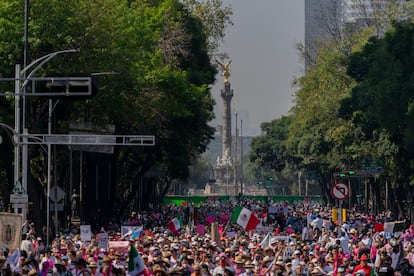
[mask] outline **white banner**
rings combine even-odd
[[[91,227],[90,225],[80,225],[80,230],[81,240],[86,241],[91,241],[92,236]]]
[[[98,233],[97,236],[98,247],[101,249],[101,248],[105,250],[107,250],[108,246],[108,244],[109,238],[108,233]]]
[[[111,249],[115,251],[119,251],[121,253],[128,253],[129,245],[129,241],[109,241],[108,244],[109,249]]]

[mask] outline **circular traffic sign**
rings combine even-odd
[[[348,198],[349,194],[349,188],[348,184],[341,182],[337,182],[332,186],[331,191],[333,197],[338,200],[343,200]]]

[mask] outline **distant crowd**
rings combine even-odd
[[[344,221],[333,221],[332,209],[311,201],[289,203],[281,202],[246,200],[238,201],[234,200],[224,201],[212,200],[197,206],[189,202],[180,206],[173,205],[165,206],[150,211],[132,212],[120,224],[112,223],[95,230],[90,240],[82,240],[82,234],[75,231],[57,234],[48,246],[45,240],[33,232],[29,222],[25,222],[22,228],[23,235],[16,263],[10,256],[16,256],[16,249],[3,248],[0,257],[1,275],[40,275],[45,276],[60,275],[73,276],[96,275],[151,275],[162,276],[171,275],[202,276],[248,276],[252,275],[265,276],[356,275],[360,276],[377,275],[414,275],[414,227],[407,221],[400,221],[390,212],[374,215],[351,210]],[[246,230],[245,225],[231,220],[236,206],[242,206],[258,219],[259,223],[251,230]],[[102,247],[97,237],[101,233],[108,233],[109,241],[125,241],[128,248]],[[135,226],[139,234],[135,236],[121,232],[121,225]],[[138,252],[136,257],[132,248]]]

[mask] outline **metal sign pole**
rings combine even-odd
[[[338,211],[337,209],[338,215],[338,223],[339,227],[338,232],[339,237],[341,237],[342,223],[342,200],[338,200]]]

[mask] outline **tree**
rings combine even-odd
[[[376,142],[377,146],[375,152],[385,166],[389,178],[394,188],[395,198],[401,211],[404,207],[400,204],[407,196],[411,198],[412,190],[411,186],[414,178],[412,172],[413,166],[411,161],[414,157],[412,144],[413,136],[412,130],[414,124],[412,106],[414,91],[412,85],[413,77],[411,73],[414,68],[414,64],[411,60],[414,53],[412,47],[414,31],[414,25],[410,23],[396,23],[394,27],[381,39],[372,38],[368,44],[359,52],[350,57],[348,72],[358,83],[352,90],[351,96],[342,102],[341,116],[351,116],[354,123],[362,129],[365,136]]]
[[[85,154],[85,182],[94,183],[94,164],[111,168],[105,181],[110,187],[108,196],[115,196],[119,203],[119,215],[131,204],[138,206],[136,196],[145,194],[139,207],[148,207],[150,203],[157,203],[174,179],[185,180],[188,176],[188,168],[195,156],[204,151],[213,134],[213,129],[208,124],[213,118],[213,102],[208,85],[213,83],[217,71],[210,61],[208,43],[211,36],[205,32],[207,23],[193,16],[188,7],[174,0],[162,1],[110,1],[98,2],[67,0],[64,6],[58,1],[34,1],[31,5],[30,28],[30,60],[61,49],[80,48],[83,52],[79,55],[64,55],[50,61],[38,71],[37,76],[42,76],[57,72],[62,74],[104,72],[112,71],[119,72],[117,76],[99,76],[99,93],[92,99],[76,100],[60,100],[54,109],[53,132],[66,133],[69,129],[69,122],[90,122],[99,126],[114,125],[116,134],[152,134],[156,136],[156,146],[151,148],[115,148],[114,156],[106,156],[91,153]],[[16,28],[17,24],[23,27],[23,1],[9,0],[0,4],[0,14],[4,15],[4,24],[0,24],[0,32],[11,34],[2,38],[0,55],[4,57],[0,73],[5,76],[13,75],[13,64],[22,57],[22,41],[10,39],[23,36],[23,28]],[[42,132],[47,126],[47,100],[41,97],[32,99],[27,103],[31,115],[28,119],[29,132]],[[35,148],[31,148],[32,171],[32,183],[45,188],[45,156]],[[68,187],[68,169],[66,148],[57,148],[56,171],[54,175],[63,186]],[[95,206],[107,208],[108,212],[113,212],[115,203],[112,199],[109,204]],[[86,199],[93,205],[93,191],[87,188]],[[0,108],[0,114],[10,108],[9,104]],[[49,16],[43,16],[46,9]]]
[[[365,43],[372,33],[371,29],[367,28],[365,32],[357,33],[353,36],[340,42],[332,41],[329,48],[319,50],[315,65],[309,69],[306,75],[298,79],[295,83],[298,87],[295,97],[295,104],[291,111],[292,117],[286,146],[293,156],[299,159],[302,167],[314,176],[320,186],[326,200],[330,201],[330,189],[333,179],[333,172],[354,166],[364,144],[360,144],[359,131],[348,118],[338,118],[338,112],[340,105],[340,100],[348,96],[355,82],[346,74],[347,58],[347,52],[354,52]],[[347,51],[342,50],[347,47]]]
[[[291,187],[289,184],[296,181],[296,177],[291,174],[284,172],[286,171],[290,171],[292,165],[298,165],[296,158],[288,151],[286,144],[289,132],[289,126],[291,122],[291,116],[283,116],[279,119],[276,119],[271,122],[262,123],[261,128],[263,135],[253,138],[251,145],[251,150],[249,154],[249,160],[251,164],[249,171],[253,172],[255,179],[254,183],[258,180],[269,180],[269,176],[271,176],[271,181],[275,182],[277,186],[277,192],[281,192],[284,194],[290,194]]]
[[[208,51],[213,58],[219,57],[220,58],[227,58],[227,53],[219,53],[218,49],[225,36],[225,31],[227,27],[233,25],[232,20],[231,22],[232,11],[231,7],[223,7],[222,0],[208,0],[204,1],[190,0],[181,0],[189,9],[194,17],[198,19],[202,22],[204,22],[203,27],[203,32],[207,35],[208,39]]]

